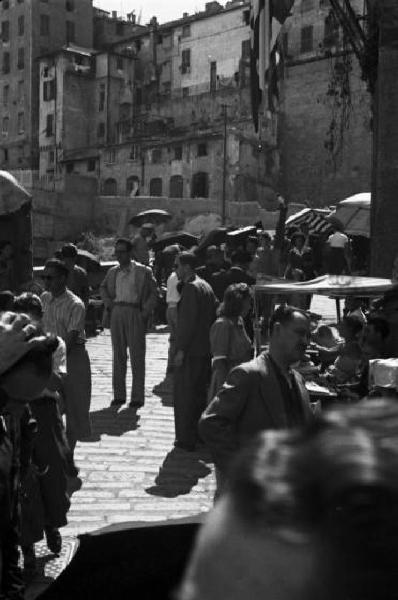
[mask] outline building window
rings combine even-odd
[[[126,194],[131,197],[138,196],[139,196],[139,180],[138,176],[132,175],[134,176],[129,176],[126,181]]]
[[[23,112],[19,112],[17,118],[17,122],[18,134],[20,134],[24,133],[25,129],[24,113]]]
[[[183,152],[182,146],[175,146],[174,149],[174,159],[177,160],[182,160],[182,156]]]
[[[3,52],[3,61],[2,70],[4,74],[6,74],[10,72],[10,53],[8,52]]]
[[[4,136],[8,135],[9,127],[9,117],[3,117],[2,124],[2,133]]]
[[[301,29],[301,53],[310,52],[313,50],[313,27],[311,24],[310,26],[306,26]]]
[[[101,121],[98,125],[97,132],[97,136],[99,139],[104,137],[105,135],[105,124],[102,122]]]
[[[2,21],[1,26],[1,41],[4,43],[8,43],[10,38],[10,26],[9,21]]]
[[[217,62],[215,61],[211,61],[210,64],[210,92],[215,92],[217,88]]]
[[[105,156],[105,162],[109,164],[112,164],[116,162],[116,153],[114,148],[108,149]]]
[[[53,135],[54,131],[54,115],[52,114],[47,114],[46,119],[46,137],[49,137]]]
[[[74,43],[75,41],[75,23],[71,21],[66,21],[66,42],[69,43]]]
[[[289,52],[289,36],[288,32],[284,32],[282,38],[282,48],[284,56],[288,56]]]
[[[48,163],[51,165],[53,165],[55,161],[55,152],[54,150],[50,150],[48,154]]]
[[[172,198],[182,198],[183,196],[183,177],[180,175],[173,175],[170,179],[169,192],[169,196]]]
[[[19,102],[23,102],[24,100],[25,85],[23,80],[19,80],[21,81],[18,81],[18,85],[17,89],[18,99]]]
[[[48,36],[50,32],[50,19],[49,15],[43,14],[41,15],[40,16],[40,35],[43,36]]]
[[[242,58],[245,59],[250,59],[251,49],[251,44],[250,40],[243,40],[242,43],[241,47],[242,49]]]
[[[75,7],[74,4],[74,0],[66,0],[65,7],[67,12],[73,12]]]
[[[103,188],[103,195],[108,196],[116,196],[117,194],[117,183],[115,179],[113,178],[109,178],[104,181]]]
[[[116,57],[116,66],[117,70],[122,71],[123,69],[123,57],[118,57],[120,56]]]
[[[123,23],[122,21],[118,21],[116,24],[116,35],[119,36],[123,36],[124,32],[124,28]]]
[[[191,51],[190,49],[186,49],[182,51],[182,58],[181,71],[183,74],[188,73],[190,73],[191,69]]]
[[[324,38],[323,43],[325,47],[329,47],[338,45],[339,39],[339,25],[337,20],[332,13],[325,18],[324,25]]]
[[[3,0],[3,10],[5,10],[9,9],[9,0]]]
[[[103,112],[105,108],[105,84],[100,84],[99,97],[99,101],[98,108],[99,112]]]
[[[184,24],[182,28],[182,37],[190,37],[191,35],[191,25],[189,24]]]
[[[6,107],[8,106],[9,102],[9,92],[10,88],[8,84],[3,86],[3,106]]]
[[[24,49],[25,48],[22,47],[18,48],[17,61],[17,68],[21,70],[24,69],[25,65],[25,62],[24,57],[25,59]]]
[[[162,149],[160,148],[156,148],[152,150],[152,164],[158,164],[161,162],[162,158]]]
[[[88,172],[92,172],[95,171],[96,167],[96,159],[94,158],[92,158],[88,160],[87,165],[87,170]]]
[[[72,161],[68,161],[66,164],[66,172],[69,174],[73,173],[74,169],[74,162]]]
[[[160,178],[152,178],[150,181],[150,196],[158,196],[156,197],[162,196],[162,179]]]
[[[18,18],[18,35],[20,36],[24,35],[24,15],[20,15]]]
[[[43,82],[43,100],[45,101],[49,101],[55,99],[56,96],[55,79]]]
[[[208,173],[204,172],[198,172],[193,175],[192,182],[191,196],[194,198],[199,197],[207,198],[209,194],[209,180]]]
[[[130,147],[129,160],[134,161],[139,159],[140,157],[140,148],[138,145],[134,144]]]
[[[182,97],[185,98],[189,96],[189,92],[190,88],[189,86],[186,86],[182,87]]]
[[[207,156],[207,143],[205,142],[201,143],[199,143],[197,147],[197,156],[199,157],[203,156]]]
[[[248,9],[243,11],[242,20],[243,18],[243,23],[246,25],[250,25],[250,10]]]

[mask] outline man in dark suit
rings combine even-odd
[[[174,378],[174,408],[176,437],[174,446],[190,451],[194,450],[198,439],[197,428],[199,419],[206,405],[207,389],[210,377],[210,345],[209,336],[210,328],[216,317],[216,310],[217,300],[210,285],[195,274],[196,257],[185,251],[176,258],[176,270],[179,278],[182,283],[181,298],[179,302],[176,337],[175,371]]]
[[[231,254],[231,267],[226,271],[220,271],[212,276],[212,283],[213,289],[219,301],[223,301],[223,296],[225,291],[229,285],[239,283],[245,283],[250,286],[255,284],[256,280],[247,272],[252,259],[249,253],[243,250],[237,250]]]
[[[202,438],[211,450],[217,470],[219,482],[222,486],[232,458],[244,444],[262,430],[290,428],[302,425],[312,418],[312,413],[307,392],[302,377],[290,367],[303,357],[309,340],[310,332],[310,321],[305,313],[293,307],[282,305],[274,312],[270,322],[270,351],[263,353],[253,360],[232,370],[220,392],[212,401],[202,416],[199,425],[199,431]]]

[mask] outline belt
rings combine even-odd
[[[138,309],[142,308],[141,307],[139,303],[126,302],[120,301],[116,301],[118,302],[114,302],[114,306],[130,307]]]

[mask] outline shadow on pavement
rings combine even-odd
[[[173,381],[171,377],[167,377],[152,389],[154,395],[158,396],[161,400],[162,405],[168,407],[173,407]]]
[[[200,450],[193,452],[188,452],[184,450],[174,448],[167,455],[163,463],[155,480],[155,485],[145,489],[148,494],[152,495],[172,498],[181,495],[188,494],[192,488],[196,485],[199,479],[204,478],[210,474],[211,470],[205,463],[210,462],[208,453],[204,450]]]
[[[139,426],[138,422],[140,418],[134,409],[126,408],[119,410],[115,407],[107,407],[107,408],[91,413],[92,434],[90,438],[85,439],[86,442],[94,442],[99,441],[102,434],[107,434],[113,436],[120,436],[127,432],[136,430]]]

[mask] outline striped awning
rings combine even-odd
[[[299,228],[302,224],[306,223],[309,228],[309,233],[313,235],[332,233],[331,223],[327,219],[331,212],[329,209],[318,209],[306,208],[288,218],[286,222],[286,228],[289,229],[293,227]]]

